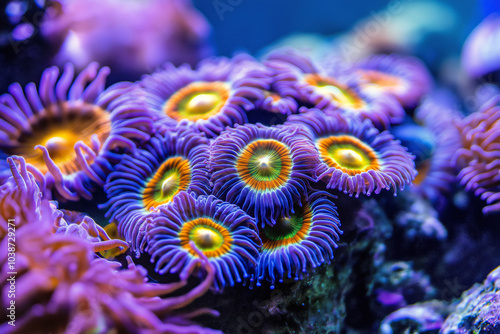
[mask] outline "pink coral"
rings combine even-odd
[[[500,100],[500,96],[497,96],[484,104],[481,110],[472,114],[458,122],[458,129],[461,134],[462,146],[456,153],[454,158],[456,163],[461,169],[458,176],[462,185],[469,191],[473,191],[475,195],[486,201],[486,205],[483,209],[484,213],[496,212],[500,211]]]
[[[39,333],[43,332],[66,333],[106,332],[113,331],[132,333],[219,333],[198,326],[189,321],[191,317],[204,313],[217,313],[203,309],[188,314],[178,311],[206,292],[211,286],[214,276],[214,271],[200,255],[208,273],[202,283],[185,294],[175,297],[159,298],[159,296],[171,293],[186,285],[186,281],[167,284],[146,283],[146,270],[133,264],[129,258],[128,269],[120,270],[120,264],[102,259],[96,259],[88,242],[70,235],[52,234],[47,220],[31,223],[17,232],[16,243],[16,326],[12,327],[6,323],[0,324],[0,333]],[[2,272],[1,294],[3,307],[7,307],[10,299],[6,296],[10,285],[6,278],[9,264],[7,254],[1,254],[0,261]],[[6,248],[6,239],[1,246]]]

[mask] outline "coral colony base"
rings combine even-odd
[[[0,98],[0,171],[1,299],[4,310],[11,306],[9,272],[15,272],[15,317],[0,320],[1,333],[219,333],[206,327],[217,327],[232,332],[334,332],[342,328],[388,333],[424,331],[435,332],[444,324],[447,333],[465,333],[462,328],[490,328],[483,333],[498,333],[499,300],[494,271],[483,285],[466,293],[460,305],[435,294],[439,287],[430,287],[433,278],[445,275],[424,259],[429,256],[452,266],[454,254],[436,255],[449,235],[451,245],[460,249],[460,232],[438,220],[475,202],[484,207],[484,214],[496,216],[500,210],[500,95],[492,98],[479,110],[465,117],[449,99],[433,92],[433,77],[420,61],[404,55],[375,55],[357,62],[333,67],[331,59],[316,59],[289,49],[273,51],[261,61],[246,55],[202,60],[197,66],[167,64],[136,82],[120,82],[105,88],[110,69],[92,63],[78,73],[70,63],[61,70],[53,66],[44,71],[39,84],[13,85]],[[460,322],[461,316],[486,303],[469,325]],[[207,307],[217,306],[223,312],[220,321],[202,316],[217,313]],[[269,296],[253,313],[243,317],[246,305],[251,308]],[[401,254],[402,259],[390,259],[388,249]],[[15,260],[5,253],[4,249],[15,250]],[[96,215],[77,211],[74,203]],[[428,255],[414,256],[425,249]]]

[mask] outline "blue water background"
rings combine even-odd
[[[382,0],[364,0],[342,1],[314,0],[305,1],[291,0],[193,0],[194,4],[207,18],[213,27],[213,40],[218,54],[229,56],[236,51],[247,51],[255,54],[264,47],[290,34],[313,33],[329,36],[344,32],[352,28],[356,22],[384,9],[392,1]],[[491,11],[500,7],[500,2],[496,0],[443,0],[433,2],[449,5],[457,13],[458,25],[452,35],[444,36],[427,36],[421,47],[417,51],[417,55],[427,58],[426,49],[436,48],[440,58],[452,54],[458,54],[465,39],[474,26]],[[396,0],[403,6],[418,1],[414,0]]]

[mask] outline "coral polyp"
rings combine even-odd
[[[25,160],[21,157],[14,156],[7,159],[10,169],[10,175],[0,187],[0,240],[7,236],[9,228],[9,222],[14,221],[17,228],[27,224],[33,218],[30,213],[34,213],[38,216],[42,215],[40,208],[42,200],[42,193],[39,188],[34,175],[28,171]],[[51,212],[45,214],[53,214],[52,210],[47,210]],[[46,204],[45,209],[50,208]]]
[[[298,112],[298,105],[296,101],[290,97],[282,97],[277,93],[270,91],[265,91],[263,99],[256,101],[255,105],[257,109],[261,109],[272,113],[284,115],[289,115],[294,114]]]
[[[92,252],[104,252],[112,250],[117,253],[123,253],[128,247],[128,243],[119,239],[112,239],[103,228],[99,225],[88,215],[78,212],[74,212],[66,210],[60,210],[63,214],[62,219],[57,220],[54,224],[56,234],[72,235],[87,241],[91,244]]]
[[[461,135],[462,146],[456,153],[454,157],[455,161],[461,168],[458,176],[461,184],[465,186],[466,190],[473,191],[475,195],[486,201],[486,205],[483,209],[484,214],[488,213],[500,211],[500,174],[499,170],[500,164],[500,97],[496,96],[482,106],[480,110],[470,115],[457,123],[458,129]]]
[[[148,245],[146,249],[151,255],[151,261],[155,261],[156,270],[161,274],[172,273],[179,273],[182,278],[199,266],[200,259],[197,250],[203,253],[215,270],[216,276],[214,283],[215,290],[220,291],[227,286],[233,286],[249,277],[251,272],[257,263],[259,255],[258,248],[261,244],[254,219],[247,215],[236,206],[222,201],[212,196],[195,198],[185,192],[181,192],[169,203],[158,207],[156,211],[151,213],[147,228]]]
[[[212,310],[201,309],[194,313],[182,309],[205,293],[210,287],[214,278],[214,271],[205,258],[200,253],[200,265],[207,270],[207,277],[198,285],[186,293],[170,295],[188,284],[185,280],[168,284],[147,283],[147,270],[134,264],[128,259],[128,268],[122,268],[118,262],[113,262],[95,257],[91,243],[70,233],[51,233],[52,221],[45,219],[34,219],[17,231],[16,242],[16,270],[16,310],[18,311],[15,329],[23,333],[33,333],[40,332],[40,328],[49,332],[68,332],[77,333],[100,332],[112,332],[201,333],[211,333],[216,334],[221,332],[200,327],[190,320],[195,314],[218,314]],[[6,272],[11,264],[7,260],[7,256],[1,256],[0,261],[1,270]],[[1,333],[12,333],[12,326],[5,322],[0,325]],[[2,292],[10,284],[6,281],[1,284]],[[36,300],[36,312],[33,311],[33,300]]]
[[[202,135],[193,131],[189,128],[179,128],[174,131],[167,131],[163,135],[158,134],[154,137],[141,149],[137,150],[134,154],[124,155],[123,159],[109,176],[104,188],[109,200],[103,207],[109,208],[106,216],[117,223],[119,233],[132,244],[132,250],[140,246],[143,235],[139,231],[146,214],[151,210],[161,205],[172,201],[178,193],[184,191],[193,192],[197,195],[206,195],[210,193],[208,173],[205,162],[208,158],[208,140]]]
[[[369,146],[354,136],[348,135],[331,135],[333,136],[318,139],[317,144],[318,150],[321,158],[329,167],[341,170],[343,172],[351,176],[374,169],[379,169],[380,166],[376,152]]]
[[[434,136],[436,144],[429,158],[418,163],[416,158],[418,174],[413,184],[416,191],[420,192],[434,204],[442,207],[446,201],[446,196],[450,193],[456,178],[456,168],[453,157],[460,148],[460,134],[455,124],[460,121],[461,116],[448,99],[444,96],[433,96],[431,95],[423,100],[421,104],[415,111],[415,118],[421,124]]]
[[[164,113],[171,118],[177,121],[182,119],[186,119],[190,121],[205,120],[219,113],[229,97],[230,91],[230,86],[224,82],[219,81],[213,82],[194,82],[182,88],[170,97],[164,106]]]
[[[328,188],[333,188],[358,197],[360,193],[368,195],[377,194],[383,189],[389,189],[393,186],[395,194],[398,188],[402,190],[406,184],[410,184],[417,174],[415,169],[412,155],[395,140],[391,134],[385,131],[380,133],[368,120],[362,121],[358,119],[339,115],[327,115],[316,109],[312,109],[297,115],[290,116],[286,124],[300,126],[306,129],[310,139],[315,143],[321,162],[315,169],[318,179],[324,181]]]
[[[164,161],[146,185],[143,191],[143,201],[145,209],[148,210],[157,206],[171,201],[178,192],[186,190],[189,186],[191,182],[191,169],[189,161],[181,157],[171,157]]]
[[[274,80],[273,84],[277,92],[286,97],[293,97],[308,107],[313,106],[320,109],[356,115],[362,118],[371,120],[376,127],[384,129],[401,122],[404,116],[404,110],[394,97],[384,93],[375,93],[365,90],[356,76],[348,76],[337,70],[329,70],[316,65],[310,58],[296,52],[286,51],[278,51],[269,55],[266,63],[274,75]]]
[[[262,99],[264,95],[263,91],[269,88],[269,80],[261,65],[251,58],[241,55],[232,59],[222,58],[201,61],[195,70],[185,64],[177,68],[172,65],[166,65],[163,69],[144,78],[140,83],[143,92],[137,95],[137,99],[143,100],[145,108],[156,113],[158,119],[168,124],[175,124],[180,121],[185,120],[210,137],[215,137],[227,126],[246,123],[246,110],[254,109],[254,104],[257,99]]]
[[[290,149],[280,142],[275,140],[260,139],[252,142],[245,147],[238,158],[236,164],[236,168],[238,175],[247,186],[256,191],[276,190],[286,184],[290,177],[292,164],[292,159]]]
[[[274,224],[272,217],[275,211],[282,211],[287,215],[293,212],[293,203],[306,193],[309,181],[315,181],[313,171],[318,161],[314,147],[302,130],[295,127],[278,126],[274,127],[266,127],[259,124],[240,126],[229,128],[212,143],[209,167],[212,173],[211,180],[213,184],[213,194],[224,200],[238,205],[254,217],[262,224]]]
[[[357,63],[354,70],[359,75],[362,87],[367,90],[376,93],[382,93],[392,95],[405,107],[415,107],[419,101],[430,89],[432,85],[432,81],[431,76],[424,64],[417,59],[409,56],[391,55],[375,55],[366,58]]]
[[[464,334],[472,327],[497,332],[500,299],[481,304],[486,321],[475,325],[466,319],[481,309],[462,314],[455,298],[499,262],[500,206],[500,108],[499,61],[493,56],[499,44],[500,20],[488,18],[466,46],[460,69],[455,40],[439,41],[446,31],[461,32],[470,6],[442,4],[437,1],[415,1],[397,9],[397,2],[359,22],[351,33],[338,31],[353,18],[330,10],[319,13],[308,3],[300,13],[282,10],[279,18],[264,11],[284,7],[274,2],[257,8],[251,1],[138,0],[9,0],[0,13],[16,31],[8,32],[0,25],[0,86],[11,81],[30,82],[32,73],[42,73],[39,83],[13,84],[0,97],[0,303],[4,316],[0,323],[0,333],[134,333],[147,334],[294,333],[440,332],[454,312]],[[224,24],[214,22],[213,39],[221,55],[234,53],[234,46],[256,52],[206,58],[208,29],[190,5],[193,1],[200,10],[210,9]],[[310,30],[308,18],[332,36],[307,33],[288,37],[262,49],[260,44],[281,34],[293,21]],[[239,26],[262,27],[266,35],[239,34],[237,29],[220,34],[225,25],[237,22]],[[217,321],[199,319],[213,331],[192,321],[199,315],[218,315],[211,305],[224,315]],[[75,61],[62,68],[40,68],[44,63],[60,64],[65,54]],[[480,0],[486,12],[500,5],[499,0]],[[47,36],[58,50],[42,50]],[[34,14],[39,9],[44,21],[38,26]],[[257,17],[240,19],[246,8]],[[280,31],[268,30],[267,24],[278,26]],[[500,268],[488,280],[500,278]],[[408,55],[415,50],[422,61]],[[366,6],[354,12],[369,12]],[[181,46],[170,50],[165,45]]]
[[[461,60],[463,68],[470,77],[475,79],[483,77],[488,80],[494,77],[487,78],[488,75],[492,75],[500,69],[499,57],[500,53],[497,43],[499,36],[500,19],[497,12],[495,12],[485,18],[470,34],[464,44],[461,56]]]
[[[267,225],[260,229],[260,234],[262,241],[261,255],[255,279],[258,287],[265,280],[269,281],[273,290],[276,281],[283,282],[284,278],[302,279],[309,269],[318,267],[325,262],[329,263],[333,256],[333,249],[337,247],[337,242],[341,233],[339,220],[335,205],[327,198],[332,196],[319,190],[307,200],[303,199],[295,205],[294,213],[289,216],[279,215],[274,226]]]
[[[368,107],[368,102],[363,99],[355,90],[355,89],[330,77],[316,73],[305,74],[303,78],[304,82],[309,85],[319,95],[328,97],[333,101],[331,102],[340,108],[347,109],[360,109]],[[318,108],[323,106],[318,103],[314,103]]]
[[[134,149],[134,140],[143,140],[149,138],[152,120],[145,111],[138,113],[128,108],[121,97],[122,93],[131,89],[126,83],[118,84],[103,93],[106,78],[110,70],[105,67],[100,69],[96,63],[92,63],[74,79],[74,70],[71,65],[67,65],[60,77],[57,67],[49,68],[43,73],[38,93],[35,84],[28,84],[24,92],[20,85],[14,83],[9,89],[10,94],[5,94],[0,97],[0,120],[3,125],[0,134],[2,138],[0,149],[9,155],[18,155],[23,157],[43,174],[48,185],[55,188],[61,197],[75,201],[81,197],[88,199],[92,198],[93,184],[103,185],[107,175],[112,170],[111,163],[117,159],[114,149],[121,147],[130,150]]]

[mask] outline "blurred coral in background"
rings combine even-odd
[[[11,0],[2,4],[0,32],[0,229],[0,333],[172,333],[311,333],[382,334],[500,333],[500,241],[500,6],[496,0],[379,0],[342,3],[311,0],[307,2],[251,0]]]
[[[56,52],[54,62],[59,65],[69,62],[73,63],[77,69],[82,69],[93,61],[109,66],[116,72],[138,74],[149,72],[167,61],[177,65],[184,63],[195,64],[200,60],[213,54],[213,50],[208,41],[210,34],[210,25],[199,11],[193,8],[189,0],[55,0],[51,2],[41,26],[41,33],[49,41]]]

